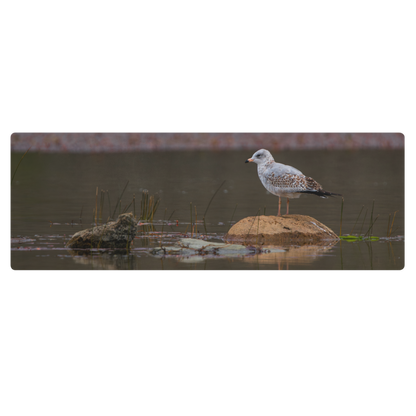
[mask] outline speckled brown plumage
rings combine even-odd
[[[270,175],[265,176],[266,182],[275,188],[281,189],[285,193],[289,192],[300,193],[310,193],[315,194],[318,196],[325,197],[335,195],[340,195],[325,191],[319,183],[312,178],[304,175],[288,174],[284,174],[276,177],[273,173]]]
[[[278,215],[280,215],[280,198],[283,197],[287,198],[287,215],[289,211],[289,199],[298,198],[304,193],[310,193],[324,198],[335,195],[340,196],[342,195],[325,191],[319,183],[312,178],[306,176],[300,171],[294,167],[275,162],[270,152],[265,149],[261,149],[253,154],[252,158],[249,159],[245,162],[254,162],[257,164],[258,175],[260,180],[266,189],[271,193],[279,197],[279,206]]]
[[[266,176],[266,181],[275,187],[279,188],[290,189],[296,191],[317,190],[315,191],[322,190],[321,185],[312,178],[303,175],[289,174],[284,174],[276,177],[273,173],[270,175]]]

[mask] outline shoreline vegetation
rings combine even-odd
[[[404,149],[404,135],[400,133],[13,133],[11,137],[11,152],[26,152],[30,147],[30,152],[96,153],[111,152],[152,151],[178,151],[190,150],[194,151],[203,150],[207,151],[226,150],[238,150],[266,148],[271,151],[294,150],[343,150],[366,149]]]

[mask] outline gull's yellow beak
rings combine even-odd
[[[246,163],[253,162],[253,159],[249,158],[251,159],[248,159],[244,162]]]

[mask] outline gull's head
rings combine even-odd
[[[253,162],[259,165],[262,164],[275,160],[269,151],[265,149],[260,149],[254,153],[252,157],[246,160],[245,163]]]

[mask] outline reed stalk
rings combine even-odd
[[[133,199],[129,204],[125,206],[122,212],[123,213],[125,213],[130,207],[133,203]]]
[[[217,189],[211,198],[203,215],[203,220],[205,232],[205,234],[207,234],[206,223],[205,218],[211,204],[216,195],[221,188],[224,184],[226,181],[225,179]]]
[[[357,218],[354,225],[352,231],[351,229],[351,234],[353,234],[354,229],[356,225],[361,214],[364,207],[364,205],[363,205]]]
[[[146,201],[147,195],[147,191],[145,190],[143,191],[142,191],[141,208],[141,213],[140,217],[142,218],[146,216],[145,208],[147,205]]]
[[[102,221],[102,216],[104,207],[105,195],[105,191],[103,190],[101,190],[100,203],[100,213],[99,218],[101,223]]]
[[[374,203],[375,201],[373,200],[372,208],[371,213],[370,220],[370,224],[374,224],[373,223],[373,217],[374,207]],[[370,225],[369,231],[372,227],[372,225]]]
[[[129,231],[127,236],[126,249],[127,254],[129,254],[129,247],[130,237],[129,239],[130,235],[131,228],[130,226]]]
[[[342,233],[342,226],[343,210],[344,203],[344,199],[342,196],[341,207],[341,211],[340,226],[340,232],[339,234],[341,237]]]
[[[118,205],[119,207],[119,213],[122,213],[120,212],[121,210],[121,199],[128,185],[129,181],[128,180],[120,196],[119,197],[115,207],[115,209],[113,213],[113,219]]]
[[[154,217],[154,216],[160,203],[160,202],[159,198],[154,205],[152,209],[152,218],[151,216],[152,222]]]
[[[193,229],[192,214],[192,202],[190,202],[190,217],[191,233],[191,237],[193,237]]]
[[[373,234],[369,232],[371,232],[374,225],[374,224],[378,218],[379,216],[378,214],[377,217],[375,219],[370,225],[369,229],[367,231],[364,235],[364,237],[368,234],[370,233],[369,237],[370,236]]]
[[[238,205],[237,203],[236,205],[233,212],[230,222],[230,225],[228,230],[228,232],[230,228],[231,228],[234,215]]]
[[[93,225],[92,229],[94,233],[94,230],[96,226],[96,224],[94,222],[94,209],[93,212]],[[94,241],[94,237],[92,235],[91,240],[91,249],[95,248],[94,247],[93,245]]]
[[[103,214],[105,193],[101,188],[100,193],[99,211],[99,222],[102,222]]]
[[[147,190],[143,190],[142,192],[141,207],[141,213],[140,218],[142,219],[147,218],[147,210],[148,202],[147,204],[148,196],[148,192]]]
[[[98,192],[98,187],[96,187],[96,191],[95,204],[95,222],[97,225],[97,220],[98,210],[97,206]]]
[[[391,234],[393,227],[396,214],[398,211],[395,211],[393,215],[392,222],[388,237],[391,237]]]
[[[258,215],[258,224],[257,231],[256,242],[256,246],[258,246],[259,230],[259,223],[260,215]],[[260,207],[258,212],[260,213],[261,208]]]
[[[256,219],[260,212],[261,208],[259,208],[259,210],[257,212],[255,217],[254,218],[252,223],[246,236],[246,239],[250,233],[252,227]]]
[[[363,221],[361,227],[359,235],[361,235],[362,231],[362,230],[364,223],[368,210],[367,208],[366,210]]]
[[[97,245],[97,248],[100,248],[102,240],[106,227],[107,226],[104,226],[100,236],[100,239]]]
[[[107,193],[109,208],[109,212],[110,218],[112,218],[111,215],[111,206],[109,192],[107,189],[106,193]]]
[[[29,151],[32,146],[31,145],[23,155],[18,163],[18,164],[15,170],[11,180],[11,185],[13,182],[13,180],[20,165],[23,159]]]
[[[161,249],[162,247],[162,242],[163,234],[165,219],[167,208],[165,208],[165,209],[162,225],[161,235],[160,244]]]
[[[214,198],[218,192],[224,184],[226,181],[225,179],[217,189],[211,198],[204,213],[203,217],[205,217],[212,202]]]
[[[147,209],[148,215],[148,217],[152,219],[152,209],[155,203],[155,199],[153,195],[152,194],[149,198],[149,204]]]
[[[391,213],[389,213],[388,223],[386,237],[389,237],[390,221],[391,219]]]
[[[197,208],[195,205],[195,225],[196,237],[198,236],[197,229]]]
[[[175,209],[171,214],[169,218],[168,219],[169,222],[170,220],[173,215],[175,211]]]
[[[149,197],[147,189],[142,191],[141,209],[140,220],[143,220],[152,222],[160,202],[160,200],[155,198],[155,196],[151,196]]]

